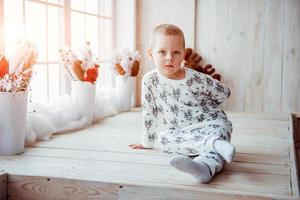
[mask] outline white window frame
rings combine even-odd
[[[63,10],[63,23],[62,32],[61,36],[63,37],[63,43],[61,46],[65,45],[72,46],[71,41],[71,11],[75,11],[87,15],[96,16],[100,18],[103,18],[111,20],[112,26],[112,39],[111,43],[113,49],[115,40],[114,36],[114,22],[115,24],[114,14],[115,0],[111,0],[112,2],[112,8],[111,13],[112,13],[111,17],[104,16],[100,16],[98,11],[98,15],[72,9],[71,8],[71,4],[70,0],[63,0],[62,5],[59,5],[51,3],[46,0],[45,1],[39,0],[23,0],[23,30],[25,30],[25,5],[26,1],[28,1],[45,4],[46,5],[53,5],[57,7],[61,7]],[[4,55],[5,51],[5,42],[4,11],[4,0],[0,0],[0,54]],[[46,46],[46,60],[48,61],[43,62],[40,61],[35,64],[41,64],[46,65],[47,71],[47,99],[49,102],[49,64],[60,64],[59,61],[49,61],[48,58],[48,30],[46,30],[46,39],[47,37]],[[62,67],[60,67],[60,74],[59,72],[60,79],[59,94],[70,93],[71,88],[70,87],[70,79],[63,77]],[[98,43],[98,51],[100,54],[100,45]],[[98,36],[100,42],[100,33]],[[46,21],[48,16],[46,14]],[[98,5],[100,9],[100,4],[98,4]],[[100,28],[98,23],[98,29]],[[84,0],[87,1],[89,0]]]

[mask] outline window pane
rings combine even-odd
[[[63,0],[48,0],[49,3],[51,3],[59,5],[63,5]]]
[[[80,10],[80,11],[84,11],[85,1],[86,0],[72,0],[70,1],[71,7],[71,9]]]
[[[105,6],[106,16],[111,17],[112,17],[112,0],[104,0],[106,1]]]
[[[98,56],[98,49],[99,43],[98,45],[99,40],[98,31],[98,17],[86,15],[86,41],[89,41],[91,43],[91,47],[93,52],[93,54]]]
[[[100,19],[100,38],[100,55],[99,53],[100,58],[106,56],[106,51],[107,53],[110,49],[111,51],[112,43],[112,25],[111,20],[105,19]]]
[[[99,54],[100,58],[106,56],[105,52],[104,54],[105,50],[105,46],[104,46],[106,38],[106,35],[104,29],[105,31],[104,27],[105,27],[104,19],[100,19],[99,22],[100,26],[99,27],[100,35],[100,39],[99,43],[100,47],[99,52],[100,50]]]
[[[58,59],[58,50],[60,46],[60,32],[61,34],[60,27],[60,22],[59,13],[61,9],[61,8],[56,7],[52,6],[48,6],[48,60],[51,61],[57,61]]]
[[[76,49],[81,48],[84,46],[85,40],[84,31],[85,33],[84,18],[84,14],[79,13],[75,12],[71,12],[71,43],[72,49]]]
[[[103,16],[112,17],[112,0],[99,0],[99,15]]]
[[[85,3],[85,11],[88,13],[94,14],[98,15],[98,0],[86,0]]]
[[[49,101],[53,101],[59,97],[60,93],[60,65],[58,64],[50,64],[49,67],[49,83],[48,81],[49,87]]]
[[[104,30],[103,30],[105,33],[105,37],[106,39],[104,44],[105,48],[105,51],[107,51],[111,50],[112,44],[112,21],[110,20],[106,20],[108,19],[104,20]]]
[[[39,52],[38,61],[46,61],[46,14],[46,7],[44,4],[27,1],[25,3],[25,18],[26,32],[29,38],[37,45]]]
[[[5,0],[4,3],[4,16],[5,36],[5,56],[9,56],[13,53],[14,49],[14,48],[17,43],[23,36],[23,7],[22,0]]]
[[[47,92],[47,65],[41,65],[35,64],[33,67],[33,75],[30,86],[32,90],[31,97],[32,102],[36,102],[44,104],[47,103],[48,99]]]
[[[41,103],[45,103],[56,98],[65,91],[67,84],[65,86],[65,74],[59,64],[55,64],[58,60],[58,50],[64,42],[64,25],[63,0],[4,0],[5,54],[9,57],[13,51],[16,44],[20,39],[26,36],[35,43],[39,51],[38,62],[44,62],[35,64],[33,68],[34,74],[30,85],[32,90],[31,95],[32,101]],[[86,41],[90,41],[93,52],[97,57],[102,56],[112,48],[112,21],[108,19],[104,19],[93,15],[99,15],[110,17],[112,16],[112,0],[70,0],[71,8],[89,13],[85,14],[71,11],[71,31],[71,49],[77,52],[79,48],[83,48]],[[107,82],[112,82],[108,78]]]

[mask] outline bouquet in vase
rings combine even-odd
[[[94,84],[98,76],[98,69],[99,65],[96,63],[98,63],[98,59],[93,56],[92,52],[89,41],[88,43],[87,41],[85,48],[81,51],[81,55],[79,56],[69,48],[64,48],[60,50],[59,51],[61,61],[64,67],[71,78],[73,80],[85,81]]]
[[[113,69],[116,73],[117,74],[123,76],[124,76],[125,81],[129,76],[132,76],[133,77],[138,75],[140,68],[140,58],[141,56],[139,52],[137,51],[129,51],[128,49],[125,49],[121,50],[115,50],[112,54],[109,59],[109,62],[113,64]]]
[[[17,43],[16,49],[12,57],[9,61],[4,55],[0,55],[0,92],[14,92],[27,91],[32,75],[32,66],[36,61],[38,52],[34,44],[26,40],[22,40]]]

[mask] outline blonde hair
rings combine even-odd
[[[178,27],[172,24],[159,24],[153,31],[150,40],[150,47],[153,47],[154,41],[155,36],[159,35],[168,36],[178,36],[182,38],[183,44],[183,48],[185,48],[185,40],[183,31]]]

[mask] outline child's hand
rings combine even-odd
[[[147,149],[141,144],[131,144],[128,146],[132,149]]]

